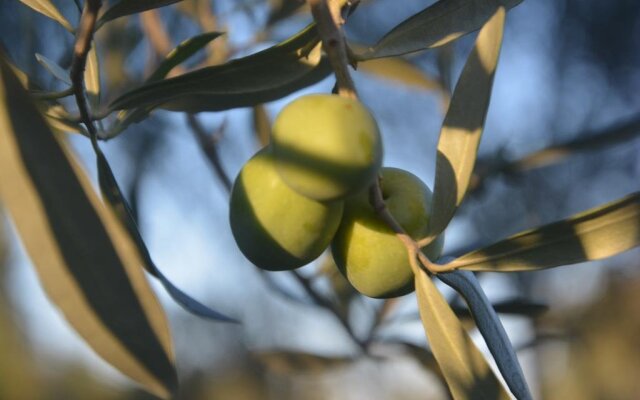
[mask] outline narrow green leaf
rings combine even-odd
[[[84,79],[87,96],[90,105],[93,110],[99,109],[100,101],[100,84],[99,61],[95,42],[94,40],[87,57],[87,61],[84,75]]]
[[[502,375],[509,388],[518,400],[531,400],[532,397],[514,349],[500,320],[474,274],[469,271],[453,271],[453,272],[438,274],[437,277],[460,294],[467,304],[476,324]]]
[[[253,357],[268,368],[271,372],[286,375],[297,373],[303,373],[322,372],[328,370],[335,370],[335,368],[348,364],[353,359],[343,356],[328,356],[283,349],[281,350],[258,351],[252,352]]]
[[[68,21],[59,11],[53,3],[49,0],[20,0],[22,3],[36,11],[56,21],[68,31],[70,32],[74,32],[74,29]]]
[[[242,58],[230,61],[222,65],[204,68],[162,81],[152,82],[121,96],[111,104],[110,109],[127,109],[139,107],[161,107],[169,110],[190,112],[217,111],[240,107],[247,107],[283,97],[297,90],[315,83],[329,75],[331,71],[329,64],[322,55],[315,27],[311,25],[301,32],[286,41],[258,53]]]
[[[441,131],[437,151],[432,217],[430,221],[429,236],[437,236],[445,229],[461,203],[467,190],[473,170],[489,104],[492,86],[501,46],[505,16],[505,9],[500,7],[480,31],[473,49],[467,60],[453,94]]]
[[[238,323],[238,321],[214,310],[206,306],[194,299],[178,288],[170,281],[162,273],[153,261],[139,230],[131,209],[122,192],[103,152],[95,145],[94,149],[96,154],[99,183],[104,198],[109,203],[135,243],[144,262],[144,266],[147,271],[161,282],[167,292],[181,307],[197,316],[218,321]]]
[[[163,79],[174,68],[189,58],[213,40],[224,34],[223,32],[208,32],[190,38],[180,43],[176,48],[171,51],[147,80],[147,83]]]
[[[163,7],[183,0],[121,0],[120,0],[107,9],[98,20],[96,24],[96,29],[98,29],[105,23],[120,17],[138,13],[157,8]]]
[[[537,270],[604,258],[618,254],[640,245],[640,193],[635,193],[620,200],[612,202],[576,215],[571,218],[517,234],[490,246],[464,255],[448,264],[452,267],[476,271],[500,271],[498,272]]]
[[[416,276],[416,288],[420,314],[432,351],[455,399],[508,399],[509,396],[498,380],[481,353],[472,341],[449,305],[425,272],[421,271]]]
[[[60,66],[55,62],[51,60],[42,54],[36,53],[35,56],[38,62],[57,79],[69,85],[72,84],[69,76],[69,72]]]
[[[449,305],[429,277],[424,271],[420,271],[415,277],[416,291],[421,318],[433,353],[450,390],[455,400],[481,400],[510,399],[509,395],[489,366],[488,362],[474,344]]]
[[[523,0],[440,0],[427,8],[404,21],[391,30],[375,45],[367,51],[356,56],[359,60],[363,60],[401,55],[444,45],[466,34],[479,29],[502,7],[509,9],[519,4]]]
[[[161,307],[141,269],[142,257],[110,207],[105,207],[93,190],[89,180],[65,143],[53,134],[7,63],[0,56],[0,200],[8,211],[36,269],[44,289],[72,326],[101,357],[157,395],[167,398],[176,390],[177,381],[168,322]]]

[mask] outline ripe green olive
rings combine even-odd
[[[414,289],[414,276],[409,262],[407,248],[396,236],[392,229],[379,217],[369,202],[367,190],[346,199],[342,222],[332,242],[332,253],[337,266],[354,288],[366,296],[377,298],[395,297],[409,293]],[[382,190],[385,202],[390,212],[411,237],[418,239],[427,235],[432,192],[418,177],[404,170],[393,168],[381,168]],[[445,240],[441,236],[422,250],[432,260],[439,257]]]
[[[301,97],[293,101],[282,110],[274,122],[272,142],[278,172],[286,183],[296,191],[310,198],[320,201],[329,201],[343,198],[367,187],[374,179],[381,165],[383,153],[381,139],[377,123],[364,105],[358,101],[333,95],[316,94]]]
[[[230,201],[230,224],[233,235],[240,250],[252,263],[261,268],[269,270],[285,270],[297,268],[314,260],[327,248],[339,225],[343,209],[343,201],[323,203],[302,196],[284,183],[276,171],[272,151],[269,147],[260,151],[244,165],[234,183]]]

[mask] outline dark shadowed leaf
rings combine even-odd
[[[52,2],[51,0],[19,0],[24,4],[36,11],[56,21],[71,33],[75,30],[64,16],[63,16]]]
[[[280,374],[287,375],[298,373],[315,373],[325,371],[329,369],[333,370],[338,367],[348,364],[353,360],[349,357],[345,356],[328,356],[283,349],[284,350],[256,351],[252,352],[252,356],[272,372]]]
[[[159,280],[170,295],[178,304],[188,311],[201,317],[224,322],[239,322],[235,320],[209,308],[191,297],[178,288],[167,279],[157,267],[153,261],[141,235],[138,228],[129,205],[124,197],[106,158],[99,147],[93,147],[96,153],[99,182],[102,193],[106,200],[113,208],[117,216],[120,220],[137,246],[140,254],[144,262],[144,266],[148,272]]]
[[[571,218],[517,234],[511,237],[482,249],[471,252],[449,263],[451,267],[477,271],[516,271],[537,270],[610,257],[640,245],[640,193],[635,193],[620,200],[578,214]]]
[[[110,106],[111,110],[141,107],[161,107],[169,110],[190,112],[217,111],[240,107],[249,107],[261,103],[278,99],[300,89],[315,83],[328,76],[331,70],[329,64],[321,53],[319,42],[314,24],[286,41],[258,53],[242,58],[230,61],[222,65],[204,68],[162,81],[148,83],[119,97]]]
[[[91,347],[108,362],[161,397],[168,397],[176,390],[177,380],[168,322],[141,268],[142,258],[123,226],[119,222],[112,209],[101,203],[90,182],[64,142],[52,133],[25,90],[4,60],[0,57],[0,199],[8,211],[36,269],[44,289],[69,322]]]
[[[547,304],[542,303],[523,298],[512,298],[507,300],[497,301],[492,303],[493,309],[499,314],[506,314],[536,318],[548,311],[549,307]],[[470,317],[471,315],[467,307],[453,306],[455,313],[460,317]]]
[[[437,274],[438,278],[458,292],[466,302],[477,326],[485,341],[506,383],[517,399],[522,400],[528,400],[532,398],[514,349],[495,311],[473,273],[469,271],[455,271],[448,273]]]
[[[225,33],[222,32],[208,32],[190,38],[180,43],[176,48],[171,51],[147,80],[147,83],[163,79],[174,68],[189,58],[213,40]]]
[[[161,62],[153,73],[146,80],[147,83],[164,79],[170,71],[181,63],[185,61],[213,40],[223,34],[219,32],[209,32],[189,38],[181,43],[167,55],[165,59]],[[153,107],[141,107],[118,112],[116,124],[115,122],[107,135],[110,139],[118,134],[131,124],[138,122],[145,118],[151,111]]]
[[[123,16],[134,14],[153,9],[165,6],[182,1],[182,0],[121,0],[116,2],[104,12],[97,22],[96,29],[99,29],[104,23]]]
[[[475,345],[447,302],[426,273],[420,270],[415,278],[416,291],[421,318],[430,346],[453,397],[457,400],[474,399],[484,399],[489,400],[511,398],[491,369],[487,361]]]
[[[438,144],[437,153],[432,217],[429,222],[430,236],[437,236],[446,228],[465,195],[473,170],[489,104],[494,75],[496,69],[502,41],[505,13],[504,8],[500,7],[481,30],[472,51],[467,60],[455,89],[442,127]]]
[[[48,71],[55,77],[59,80],[71,86],[71,81],[69,76],[69,72],[50,59],[43,55],[36,52],[35,56],[38,62]]]
[[[388,33],[374,46],[368,50],[356,56],[359,60],[363,60],[400,55],[444,45],[470,32],[480,29],[496,12],[498,8],[503,7],[509,9],[519,4],[523,0],[440,0],[422,11],[399,24]]]

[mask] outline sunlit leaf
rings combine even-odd
[[[484,399],[489,400],[511,398],[491,369],[487,361],[475,345],[445,299],[425,272],[419,271],[415,278],[416,291],[421,318],[433,353],[450,390],[456,400]]]
[[[410,87],[416,89],[431,91],[439,91],[443,89],[437,80],[430,77],[422,70],[408,61],[398,58],[385,58],[383,59],[376,59],[364,62],[358,63],[358,71],[364,72],[389,81],[395,83],[399,83]]]
[[[99,182],[102,193],[106,200],[113,208],[117,216],[120,220],[137,246],[140,254],[144,262],[144,266],[148,272],[159,280],[172,298],[181,306],[186,310],[201,317],[224,322],[237,322],[236,320],[226,316],[204,305],[191,297],[178,288],[170,281],[166,278],[154,263],[141,235],[132,213],[130,206],[125,199],[105,156],[98,147],[93,147],[96,153]]]
[[[518,234],[485,248],[471,252],[449,263],[451,267],[477,271],[516,271],[537,270],[610,257],[640,245],[640,193],[635,193],[620,200],[578,214],[571,218]]]
[[[240,107],[247,107],[281,98],[293,92],[317,82],[328,76],[331,71],[328,61],[322,56],[315,26],[311,25],[301,32],[288,40],[258,53],[217,66],[207,67],[172,78],[147,84],[123,95],[111,104],[110,109],[126,109],[138,107],[161,107],[169,110],[190,112],[217,111]]]
[[[454,271],[449,273],[442,273],[437,275],[438,278],[458,292],[466,302],[477,326],[485,341],[507,385],[516,398],[520,400],[532,399],[527,383],[513,347],[500,320],[474,274],[469,271]]]
[[[52,2],[51,0],[19,0],[24,4],[36,11],[56,21],[67,30],[70,32],[74,32],[74,29],[65,17],[63,16]]]
[[[399,24],[383,37],[378,43],[368,50],[355,56],[360,60],[377,58],[395,56],[444,45],[468,33],[479,29],[502,7],[509,9],[519,4],[523,0],[440,0]]]
[[[100,28],[103,24],[107,22],[123,16],[134,14],[153,9],[166,6],[183,0],[121,0],[116,2],[103,13],[96,24],[96,29]]]
[[[505,9],[500,7],[481,30],[472,51],[467,60],[453,94],[441,131],[437,149],[436,172],[434,190],[432,218],[430,220],[430,236],[436,236],[446,228],[465,195],[473,170],[489,104],[492,86],[501,46],[505,16]]]
[[[57,79],[69,85],[72,84],[70,79],[69,72],[50,59],[43,55],[36,52],[35,56],[38,62]]]
[[[88,51],[86,66],[84,74],[84,79],[87,96],[90,105],[93,110],[96,110],[100,104],[100,76],[98,55],[95,41],[94,41],[89,52]]]
[[[52,133],[25,90],[4,60],[0,58],[0,199],[7,210],[38,273],[42,285],[52,301],[57,305],[69,322],[91,347],[108,362],[159,396],[168,397],[176,390],[177,381],[168,322],[141,269],[142,259],[127,233],[110,208],[105,207],[93,190],[90,182],[66,145]]]
[[[322,372],[328,370],[335,370],[335,368],[348,364],[352,359],[345,356],[331,356],[321,355],[283,349],[282,350],[257,351],[252,353],[252,356],[272,372],[287,375],[298,373],[305,373]]]

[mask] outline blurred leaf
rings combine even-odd
[[[466,302],[477,326],[485,341],[507,385],[518,400],[528,400],[532,398],[514,349],[500,320],[474,274],[469,271],[454,271],[449,273],[438,274],[437,277],[460,294]]]
[[[450,390],[456,400],[475,399],[510,399],[509,395],[491,369],[487,361],[474,344],[447,302],[426,273],[420,270],[416,275],[415,280],[416,291],[421,318],[430,346]]]
[[[382,59],[376,59],[364,62],[358,63],[358,71],[368,73],[395,83],[403,84],[415,89],[420,89],[430,91],[441,91],[442,87],[438,81],[431,78],[422,70],[408,61],[398,58],[386,58]]]
[[[535,270],[600,259],[615,255],[640,245],[640,193],[635,193],[620,200],[612,202],[576,215],[571,218],[517,234],[490,246],[464,255],[448,264],[450,267],[477,271],[496,271],[503,272]]]
[[[266,110],[264,104],[259,104],[253,107],[253,114],[252,112],[254,131],[256,136],[259,142],[261,147],[265,147],[269,144],[271,136],[271,122]]]
[[[89,51],[87,58],[86,66],[84,74],[84,79],[87,96],[91,109],[96,110],[100,104],[100,77],[98,56],[95,41],[94,41]]]
[[[138,13],[176,3],[183,0],[120,0],[107,9],[98,20],[96,24],[96,30],[100,28],[105,23],[120,17]]]
[[[63,68],[59,66],[59,65],[42,54],[36,53],[35,56],[38,62],[57,79],[69,85],[72,84],[70,79],[69,72]]]
[[[160,64],[146,82],[151,82],[163,79],[174,68],[189,58],[213,40],[225,33],[221,32],[208,32],[190,38],[180,43],[176,48],[172,50]]]
[[[181,306],[186,310],[198,316],[218,321],[227,322],[238,322],[238,321],[209,308],[191,297],[178,288],[169,281],[155,265],[140,233],[137,224],[133,218],[133,214],[129,205],[124,197],[106,158],[101,150],[95,143],[94,148],[96,154],[99,182],[102,193],[106,200],[112,207],[116,215],[120,220],[137,246],[137,249],[142,258],[144,266],[148,272],[159,280],[172,298]]]
[[[440,0],[399,24],[388,33],[375,45],[367,51],[356,55],[356,59],[363,60],[385,57],[396,56],[436,47],[441,46],[480,28],[502,7],[509,9],[519,4],[523,0]]]
[[[71,120],[71,118],[63,106],[55,102],[51,103],[40,102],[37,105],[40,110],[44,115],[49,126],[59,132],[78,132],[88,137],[88,133],[84,127],[79,123]]]
[[[233,108],[253,106],[257,104],[278,99],[321,80],[330,74],[331,69],[328,62],[322,56],[315,25],[310,25],[295,36],[279,44],[250,56],[230,61],[222,65],[207,67],[165,80],[146,84],[119,97],[110,106],[111,110],[139,107],[161,107],[169,110],[190,112],[211,111],[219,111]]]
[[[75,329],[96,352],[115,367],[161,397],[168,397],[176,390],[177,380],[168,323],[164,313],[139,266],[143,260],[110,208],[105,207],[93,190],[89,180],[64,143],[51,132],[25,90],[4,60],[0,59],[0,198],[9,212],[47,293]]]
[[[24,4],[36,11],[56,21],[65,28],[68,32],[74,32],[74,29],[68,21],[59,11],[53,3],[49,0],[19,0]]]
[[[307,5],[306,1],[302,0],[272,0],[267,20],[267,26],[271,26],[284,19],[294,14],[303,7]]]
[[[489,104],[492,86],[501,46],[505,16],[505,9],[500,7],[480,31],[473,49],[467,60],[455,89],[441,130],[437,152],[435,185],[429,231],[430,236],[436,236],[444,230],[452,218],[465,195],[473,170]]]
[[[345,365],[351,362],[352,358],[341,356],[327,356],[288,350],[272,350],[268,351],[261,351],[253,352],[252,356],[272,372],[285,375],[297,373],[305,373],[322,372],[329,369],[333,370],[337,367]]]

